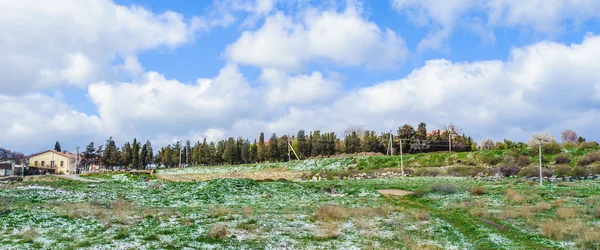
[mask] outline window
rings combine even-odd
[[[63,167],[64,165],[64,161],[60,161],[60,166]]]
[[[55,166],[54,161],[51,161],[50,163],[50,167],[54,167]]]
[[[41,161],[41,166],[44,167],[45,163],[44,165],[44,161]]]
[[[40,166],[38,165],[38,161],[35,161],[34,164],[35,168],[36,167]]]

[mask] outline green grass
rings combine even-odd
[[[222,248],[334,248],[343,249],[368,246],[393,249],[430,247],[437,248],[481,249],[516,248],[536,249],[559,248],[574,248],[586,246],[579,238],[564,240],[545,237],[540,228],[541,224],[556,217],[558,206],[579,208],[581,212],[572,221],[586,224],[590,230],[598,227],[600,220],[590,213],[589,209],[600,205],[600,182],[587,181],[565,184],[546,184],[543,188],[513,180],[497,182],[481,182],[459,177],[423,177],[359,180],[334,180],[314,182],[257,182],[246,179],[219,179],[207,182],[183,183],[158,181],[140,182],[135,178],[96,176],[107,181],[90,188],[88,183],[68,181],[46,182],[28,182],[6,185],[0,187],[0,234],[0,244],[8,248],[62,249],[93,248],[137,248],[141,249]],[[340,229],[340,233],[331,237],[320,237],[320,228],[327,228],[326,223],[315,218],[315,213],[322,205],[333,205],[349,209],[380,208],[387,210],[389,215],[351,216],[341,221],[334,221]],[[551,210],[535,211],[528,217],[502,218],[503,213],[533,207],[542,202],[552,204]],[[399,189],[416,192],[411,196],[396,198],[384,197],[376,193],[377,189]],[[208,234],[215,225],[224,225],[229,233],[225,239],[212,239]],[[505,194],[509,188],[525,196],[523,201],[509,202]],[[433,192],[432,186],[441,184],[456,187],[457,193]],[[480,195],[471,195],[468,190],[481,185],[486,192]],[[209,215],[210,207],[227,209],[222,215]],[[488,212],[479,216],[470,214],[474,208],[484,209]],[[79,213],[74,207],[88,207],[96,212]],[[426,219],[414,216],[419,213],[429,214]],[[252,213],[243,212],[245,207],[251,207]],[[271,198],[262,197],[264,193],[270,194]],[[328,193],[333,187],[335,195]]]

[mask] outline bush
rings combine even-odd
[[[571,168],[567,166],[560,166],[556,168],[552,171],[553,176],[554,175],[559,176],[567,176],[571,170]]]
[[[226,237],[228,232],[225,226],[219,225],[212,228],[209,233],[209,237],[213,239],[221,239]]]
[[[487,194],[487,193],[482,186],[479,186],[470,190],[470,193],[474,195],[482,195]]]
[[[560,153],[554,157],[554,160],[555,164],[568,164],[572,161],[571,160],[568,155],[569,154],[564,153]]]
[[[502,161],[502,158],[494,155],[487,155],[485,154],[480,156],[481,162],[490,166],[492,166],[496,165]]]
[[[561,152],[561,146],[555,141],[552,142],[543,144],[542,145],[542,153],[545,154],[557,154]]]
[[[530,177],[539,177],[539,169],[534,167],[526,167],[528,168],[524,168],[520,170],[518,174],[519,176]]]
[[[569,176],[580,177],[589,175],[590,171],[584,167],[580,166],[577,166],[573,168],[568,172]]]
[[[520,170],[520,168],[519,167],[511,166],[503,166],[499,168],[499,172],[504,176],[508,177],[510,176],[514,176],[518,174]]]
[[[439,170],[435,169],[427,168],[418,168],[411,173],[411,175],[416,176],[431,176],[435,177],[435,176],[439,175]]]
[[[563,149],[576,148],[579,146],[576,143],[572,142],[563,142],[561,146]]]
[[[596,142],[582,142],[579,144],[579,148],[582,149],[593,149],[598,147],[598,143]]]
[[[448,175],[457,176],[473,176],[480,172],[484,171],[484,167],[461,166],[451,166],[453,167],[449,167],[447,171]]]
[[[448,184],[438,184],[431,186],[431,191],[445,194],[450,194],[455,193],[459,190],[458,189],[456,186]]]
[[[598,152],[593,152],[586,155],[578,161],[578,165],[582,166],[586,166],[591,164],[592,163],[600,161],[600,153]]]
[[[504,163],[509,166],[513,167],[517,167],[520,168],[526,166],[530,164],[530,161],[528,157],[523,155],[519,156],[515,156],[511,154],[512,155],[507,155],[504,159]]]

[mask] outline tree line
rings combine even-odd
[[[93,141],[85,147],[87,148],[82,152],[80,164],[83,166],[98,165],[102,165],[112,170],[117,166],[138,169],[145,169],[154,162],[154,155],[151,143],[149,140],[143,144],[139,142],[134,138],[133,142],[125,142],[121,148],[118,148],[111,136],[106,142],[106,144],[96,147]]]
[[[193,144],[189,141],[166,145],[159,150],[154,160],[156,164],[174,168],[180,164],[201,165],[236,164],[271,162],[283,162],[296,158],[305,159],[313,157],[328,157],[341,154],[350,154],[370,152],[395,155],[400,154],[400,141],[404,153],[421,153],[441,151],[448,151],[451,143],[452,151],[469,151],[477,147],[471,138],[464,135],[459,135],[456,128],[452,126],[447,129],[427,132],[426,123],[420,123],[416,129],[408,123],[400,127],[394,135],[390,132],[378,134],[374,131],[360,128],[351,128],[346,131],[343,139],[338,137],[334,132],[323,133],[318,130],[307,133],[304,129],[291,136],[285,135],[278,137],[274,132],[269,139],[265,141],[265,135],[261,132],[258,140],[250,141],[241,137],[236,138],[232,137],[215,142],[209,142],[205,139]]]

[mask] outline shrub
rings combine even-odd
[[[317,227],[316,238],[321,239],[328,239],[337,238],[341,233],[341,228],[338,224],[332,223],[324,223],[322,224],[321,224]]]
[[[502,175],[505,176],[512,176],[517,175],[520,170],[520,168],[515,166],[501,166],[499,170]]]
[[[414,210],[409,213],[416,219],[422,221],[428,221],[430,218],[430,216],[428,212],[424,211],[418,211]]]
[[[492,166],[496,165],[502,161],[502,158],[494,155],[489,155],[483,154],[485,155],[481,155],[480,158],[482,163]]]
[[[593,152],[586,155],[578,161],[578,165],[582,166],[586,166],[591,164],[592,163],[599,162],[600,160],[600,152]]]
[[[526,199],[525,198],[525,197],[515,190],[513,189],[507,189],[506,192],[505,197],[508,201],[515,202],[521,202]]]
[[[470,215],[476,217],[487,217],[489,215],[489,211],[487,209],[483,208],[480,208],[476,207],[472,209],[469,212]]]
[[[451,166],[453,167],[449,167],[447,171],[448,175],[457,176],[473,176],[482,171],[484,171],[485,170],[481,167],[463,166]]]
[[[231,214],[233,213],[233,210],[229,208],[225,207],[218,207],[210,206],[208,209],[208,215],[211,217],[219,217]]]
[[[600,218],[600,207],[596,207],[592,209],[591,212],[592,215],[597,218]]]
[[[590,172],[589,170],[584,167],[581,166],[577,166],[573,168],[568,172],[569,176],[579,177],[583,176],[587,176]]]
[[[567,176],[571,170],[571,168],[567,166],[558,166],[560,167],[556,167],[552,172],[553,175],[560,176]]]
[[[326,205],[318,208],[315,213],[315,218],[320,221],[327,222],[345,220],[348,216],[348,215],[345,208],[338,206],[330,205]]]
[[[568,164],[572,161],[571,160],[568,155],[569,154],[564,153],[560,153],[554,157],[554,160],[555,164]]]
[[[448,184],[437,184],[432,186],[431,187],[431,191],[445,194],[449,194],[456,193],[458,190],[456,186]]]
[[[594,148],[598,147],[598,143],[596,142],[582,142],[579,144],[579,148],[582,149],[594,149]]]
[[[547,154],[557,154],[561,152],[561,146],[555,141],[552,142],[544,144],[542,144],[542,153]]]
[[[526,167],[528,168],[524,168],[519,172],[519,176],[530,177],[539,177],[539,169],[534,167]]]
[[[577,216],[578,212],[579,211],[575,208],[567,207],[562,207],[557,209],[555,214],[557,218],[562,219],[569,219]]]
[[[547,211],[551,209],[551,205],[550,204],[545,202],[541,202],[536,205],[536,208],[538,212],[543,212]]]
[[[227,228],[226,227],[221,225],[217,225],[211,229],[209,233],[209,237],[213,239],[221,239],[226,237],[228,232]]]
[[[439,170],[428,168],[418,168],[411,173],[411,175],[416,176],[431,176],[435,177],[435,176],[439,175]]]
[[[477,186],[479,187],[476,187],[470,190],[470,193],[474,195],[480,195],[487,194],[487,193],[482,186]]]

